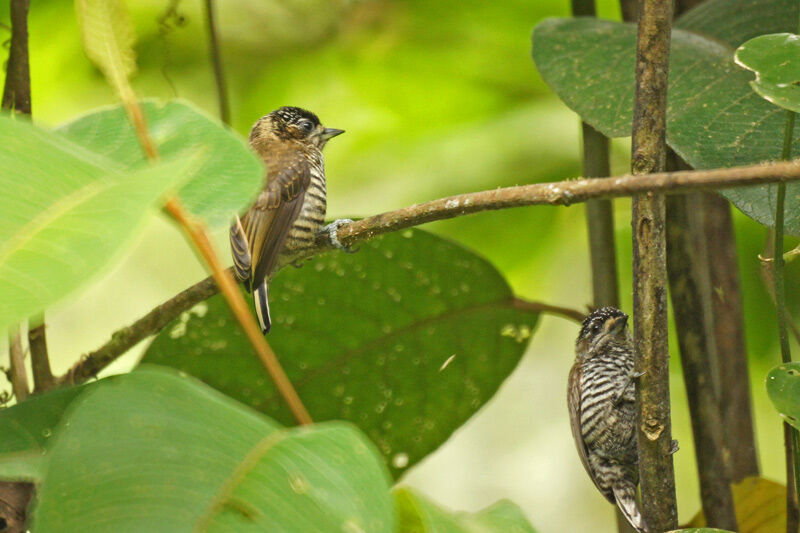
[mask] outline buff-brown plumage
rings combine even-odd
[[[627,315],[618,309],[607,307],[596,310],[585,319],[576,343],[576,360],[569,374],[568,403],[572,433],[583,465],[597,488],[611,503],[615,503],[637,531],[646,533],[647,529],[636,502],[636,490],[638,482],[638,457],[636,437],[635,379],[632,341],[627,326]]]
[[[296,107],[282,107],[259,119],[250,132],[250,144],[267,165],[267,177],[264,190],[245,214],[235,221],[231,228],[230,238],[236,276],[254,295],[257,313],[264,332],[268,331],[270,325],[267,292],[267,280],[282,253],[294,252],[312,245],[316,235],[323,227],[326,211],[326,184],[322,149],[330,138],[343,133],[343,130],[324,128],[315,114]]]

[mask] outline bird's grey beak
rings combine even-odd
[[[327,141],[328,140],[345,132],[345,130],[330,128],[325,128],[320,136],[323,139]]]

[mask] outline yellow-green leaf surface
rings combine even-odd
[[[0,191],[0,283],[0,328],[44,309],[78,288],[110,263],[134,236],[151,209],[159,204],[161,197],[189,176],[200,162],[196,157],[187,157],[132,171],[125,171],[109,161],[76,145],[57,134],[34,127],[26,121],[0,116]]]
[[[404,488],[400,488],[393,491],[395,503],[399,516],[400,523],[398,533],[534,533],[534,529],[517,506],[508,500],[502,500],[476,513],[456,512],[447,510],[414,491]]]
[[[796,112],[800,112],[800,36],[790,33],[780,33],[756,37],[746,42],[737,49],[735,58],[738,64],[756,74],[756,79],[751,82],[751,87],[760,95],[772,103],[786,109]]]
[[[77,18],[80,28],[85,51],[90,60],[98,66],[112,86],[123,95],[131,94],[128,79],[136,70],[135,55],[133,49],[135,38],[134,30],[122,0],[75,0]]]
[[[420,230],[406,230],[364,242],[357,253],[336,252],[315,258],[301,269],[285,268],[269,284],[273,327],[268,339],[315,421],[345,419],[357,425],[376,443],[396,477],[441,445],[451,434],[486,403],[515,368],[536,328],[538,312],[516,298],[502,275],[486,260],[457,244]],[[221,297],[214,297],[177,319],[160,334],[146,352],[143,361],[176,367],[285,424],[294,420]]]
[[[786,490],[784,485],[763,478],[749,477],[732,486],[736,517],[739,528],[739,533],[785,533],[786,529],[785,512]],[[707,524],[702,509],[685,527],[702,529],[689,529],[680,531],[715,531],[702,528]]]
[[[800,429],[800,362],[794,362],[779,365],[768,372],[766,380],[767,393],[774,406],[789,424]]]
[[[331,423],[296,429],[283,429],[273,421],[194,380],[166,370],[151,367],[101,382],[71,403],[56,433],[48,455],[46,474],[40,486],[33,515],[34,533],[82,533],[282,532],[353,531],[393,533],[395,519],[389,492],[389,476],[372,444],[349,424]]]
[[[231,130],[184,100],[166,102],[144,101],[141,106],[152,137],[162,158],[177,156],[188,150],[200,150],[206,157],[202,165],[177,192],[187,209],[195,215],[201,217],[213,228],[229,224],[234,213],[239,212],[249,204],[263,185],[264,175],[263,166],[244,140]],[[61,126],[58,131],[73,141],[129,169],[144,168],[148,163],[122,106],[112,106],[93,111]]]

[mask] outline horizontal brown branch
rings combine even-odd
[[[719,189],[800,179],[800,162],[782,162],[743,167],[697,171],[664,172],[638,176],[626,175],[608,178],[577,179],[551,183],[532,184],[464,194],[418,204],[366,218],[340,227],[337,237],[342,244],[350,246],[379,235],[430,222],[447,219],[483,211],[534,205],[568,205],[596,198],[612,198],[644,193],[680,193],[688,190]],[[215,282],[209,277],[188,288],[157,307],[132,324],[115,332],[107,343],[98,349],[83,356],[59,381],[63,383],[79,383],[91,378],[143,339],[157,333],[183,312],[218,292]],[[314,246],[300,254],[283,259],[278,267],[331,250],[333,246],[327,234],[320,234]],[[577,312],[573,312],[571,318],[577,319]]]

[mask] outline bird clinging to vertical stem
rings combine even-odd
[[[572,433],[583,465],[597,488],[611,503],[615,503],[632,526],[639,532],[648,532],[638,507],[636,497],[638,478],[638,457],[636,433],[635,388],[638,375],[634,372],[633,345],[627,325],[628,316],[617,308],[603,307],[589,314],[583,322],[576,344],[576,360],[569,374],[568,401]]]
[[[317,115],[296,107],[281,107],[258,120],[252,128],[249,139],[252,147],[267,164],[267,177],[264,190],[245,214],[235,220],[230,230],[230,238],[236,276],[254,296],[256,313],[263,332],[268,333],[271,324],[268,299],[268,280],[280,254],[293,253],[313,246],[316,234],[326,228],[330,232],[331,242],[339,246],[336,234],[338,226],[350,220],[338,220],[323,229],[326,210],[326,182],[322,149],[331,138],[341,134],[343,130],[322,127]]]

